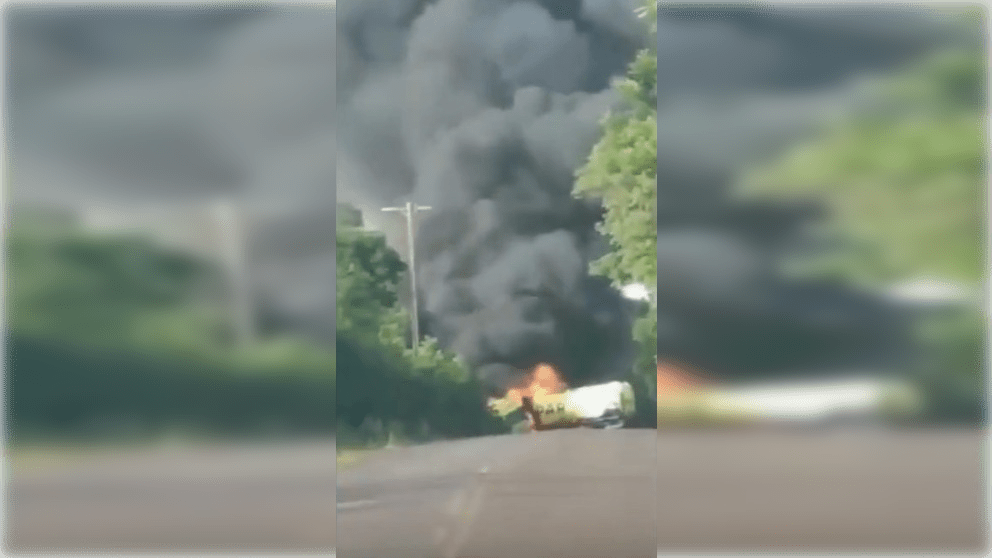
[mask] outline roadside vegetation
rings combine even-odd
[[[956,308],[919,315],[914,322],[915,347],[913,375],[925,389],[933,418],[974,421],[984,419],[985,397],[987,318],[983,305],[987,266],[987,55],[986,48],[979,41],[944,50],[912,64],[896,75],[879,83],[875,104],[823,128],[806,141],[743,174],[737,194],[746,199],[816,198],[824,201],[830,213],[819,233],[831,248],[816,255],[807,254],[785,263],[796,277],[836,279],[881,293],[897,283],[923,279],[953,284],[970,298]],[[963,23],[984,20],[969,11]]]
[[[42,443],[134,443],[166,436],[213,437],[333,436],[336,370],[334,349],[284,333],[264,333],[248,345],[234,343],[228,312],[220,301],[220,272],[212,263],[159,246],[144,237],[89,233],[69,217],[54,213],[14,208],[7,231],[7,271],[6,400],[7,442],[18,446]]]
[[[617,289],[630,284],[640,284],[646,288],[648,299],[631,330],[638,349],[638,357],[630,378],[637,400],[637,424],[655,425],[657,334],[657,68],[657,3],[647,2],[638,14],[650,28],[647,47],[639,53],[630,65],[627,76],[616,82],[615,87],[621,97],[621,104],[603,119],[603,136],[593,149],[587,163],[577,174],[575,193],[576,197],[600,199],[606,213],[597,228],[610,242],[610,251],[592,264],[590,272],[608,278]]]
[[[342,205],[337,224],[337,358],[345,373],[341,377],[337,407],[338,423],[337,441],[340,448],[381,447],[392,444],[441,438],[470,436],[503,431],[501,425],[487,413],[482,389],[455,355],[439,348],[436,341],[429,337],[422,340],[416,350],[409,348],[408,315],[398,301],[397,291],[406,267],[396,252],[389,247],[381,234],[363,229],[358,211]]]

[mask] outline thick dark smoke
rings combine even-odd
[[[369,222],[392,234],[399,226],[377,215],[381,206],[409,200],[434,208],[420,218],[416,245],[422,329],[465,358],[493,391],[503,390],[524,370],[543,360],[557,364],[573,386],[623,375],[630,364],[630,316],[617,292],[587,274],[588,263],[603,247],[593,230],[600,208],[571,198],[575,170],[584,162],[598,136],[600,118],[611,105],[610,77],[621,74],[643,41],[645,27],[634,15],[635,2],[624,0],[571,1],[445,0],[436,1],[352,0],[338,4],[339,198],[363,207]],[[404,254],[401,233],[389,235]]]
[[[883,300],[836,284],[791,282],[778,274],[780,255],[800,238],[801,226],[818,217],[817,207],[740,205],[729,194],[739,172],[801,140],[818,125],[872,102],[872,82],[945,45],[965,39],[961,27],[934,10],[856,6],[681,6],[669,3],[660,6],[658,19],[659,355],[684,360],[725,379],[863,368],[878,370],[897,366],[903,325],[900,314]]]

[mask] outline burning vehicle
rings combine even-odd
[[[919,389],[908,380],[867,375],[841,375],[797,378],[773,381],[721,383],[694,372],[689,372],[684,366],[658,362],[658,426],[685,425],[792,425],[825,426],[851,424],[881,424],[912,419],[924,409],[925,401]]]
[[[528,377],[527,384],[510,389],[504,398],[490,398],[488,406],[491,413],[513,425],[515,430],[538,431],[554,429],[587,427],[609,429],[623,427],[626,420],[634,415],[635,409],[634,391],[630,383],[618,381],[569,389],[550,365],[541,364]]]

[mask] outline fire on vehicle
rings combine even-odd
[[[509,390],[503,398],[491,398],[488,403],[490,412],[513,425],[515,430],[538,431],[555,429],[587,427],[592,428],[619,428],[624,426],[626,420],[634,415],[635,407],[634,391],[630,383],[618,381],[569,389],[552,365],[540,364],[533,369],[522,384]]]

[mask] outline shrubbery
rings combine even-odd
[[[219,272],[208,262],[164,249],[146,239],[134,236],[88,234],[68,219],[17,211],[8,234],[8,330],[5,365],[8,436],[16,442],[39,438],[91,439],[122,436],[142,438],[175,431],[207,435],[333,434],[336,419],[335,358],[333,349],[289,337],[261,339],[244,346],[233,345],[219,291]]]
[[[89,345],[14,334],[7,337],[6,390],[8,434],[14,442],[40,437],[82,439],[111,436],[148,437],[174,431],[212,435],[256,436],[261,435],[332,434],[336,423],[334,376],[279,363],[246,367],[241,362],[209,363],[187,358],[149,354],[133,350],[97,349]]]

